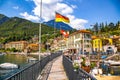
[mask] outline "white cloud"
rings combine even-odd
[[[13,9],[17,9],[16,10],[20,8],[18,6],[14,6]]]
[[[73,28],[80,29],[84,29],[86,27],[84,26],[87,22],[88,24],[88,21],[83,19],[77,19],[77,18],[73,20],[72,19],[70,24]]]
[[[25,18],[25,19],[30,20],[37,21],[38,22],[39,21],[39,17],[37,16],[30,15],[26,12],[22,13],[19,14]]]
[[[70,21],[70,26],[74,28],[79,29],[84,28],[84,24],[85,24],[89,21],[82,19],[75,18],[77,17],[73,15],[74,13],[74,9],[78,7],[75,5],[70,5],[63,3],[63,0],[42,0],[42,20],[44,21],[48,21],[54,19],[55,19],[55,12],[58,12],[63,15],[69,17]],[[41,1],[40,3],[41,0],[33,0],[33,1],[35,4],[35,6],[33,10],[31,11],[33,12],[35,16],[30,15],[26,12],[20,14],[26,18],[26,19],[31,20],[39,20],[38,17],[39,15],[40,17],[40,5]]]
[[[65,6],[68,6],[63,4],[61,5],[58,3],[57,2],[61,2],[62,0],[47,0],[47,1],[43,0],[43,4],[42,4],[42,18],[44,21],[48,21],[48,20],[54,19],[55,16],[55,11],[58,11],[59,12],[61,11],[61,12],[66,13],[66,12],[63,12],[63,9],[62,8],[66,9],[66,10],[69,10],[68,8],[65,8]],[[34,14],[39,16],[40,15],[40,0],[34,0],[34,2],[36,4],[36,7],[32,10]],[[57,10],[60,10],[60,11]],[[62,6],[63,6],[63,7]],[[61,8],[62,7],[62,8]],[[58,9],[59,8],[59,9]]]
[[[84,26],[87,22],[88,24],[88,21],[84,19],[79,19],[72,15],[66,15],[69,17],[70,21],[70,26],[71,26],[76,29],[84,29],[86,27]]]
[[[67,5],[68,4],[61,3],[57,3],[56,6],[57,7],[56,10],[57,11],[61,13],[66,15],[72,13],[73,13],[73,8]]]

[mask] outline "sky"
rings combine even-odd
[[[94,25],[96,22],[101,23],[111,23],[109,22],[118,23],[116,22],[120,21],[120,0],[42,0],[42,8],[40,8],[40,6],[41,0],[0,0],[0,14],[3,14],[9,17],[18,17],[22,18],[35,22],[47,22],[47,21],[55,19],[55,12],[57,12],[69,18],[70,20],[70,21],[69,25],[74,28],[80,30],[78,29],[83,29],[89,28],[93,27],[89,25]],[[42,9],[42,13],[40,18],[40,16],[40,9]]]

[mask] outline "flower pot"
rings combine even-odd
[[[89,73],[90,71],[90,66],[82,66],[81,68],[85,71]]]

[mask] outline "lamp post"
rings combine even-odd
[[[39,31],[39,61],[41,58],[41,24],[42,12],[42,0],[41,0],[40,5],[40,18]]]

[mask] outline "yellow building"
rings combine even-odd
[[[93,45],[92,43],[93,51],[100,51],[98,50],[102,51],[102,40],[99,38],[95,38],[97,39],[93,39]]]
[[[103,42],[104,41],[103,45],[113,45],[113,41],[112,38],[103,38]]]
[[[109,45],[113,45],[113,40],[110,38],[99,38],[95,36],[92,36],[92,43],[93,51],[100,51],[98,50],[102,51],[103,50],[103,46]]]
[[[28,43],[27,41],[13,41],[15,42],[10,42],[5,44],[5,49],[10,48],[8,49],[14,48],[18,50],[21,50],[22,51],[27,47]]]
[[[113,45],[113,40],[111,38],[107,38],[109,42],[109,45]]]

